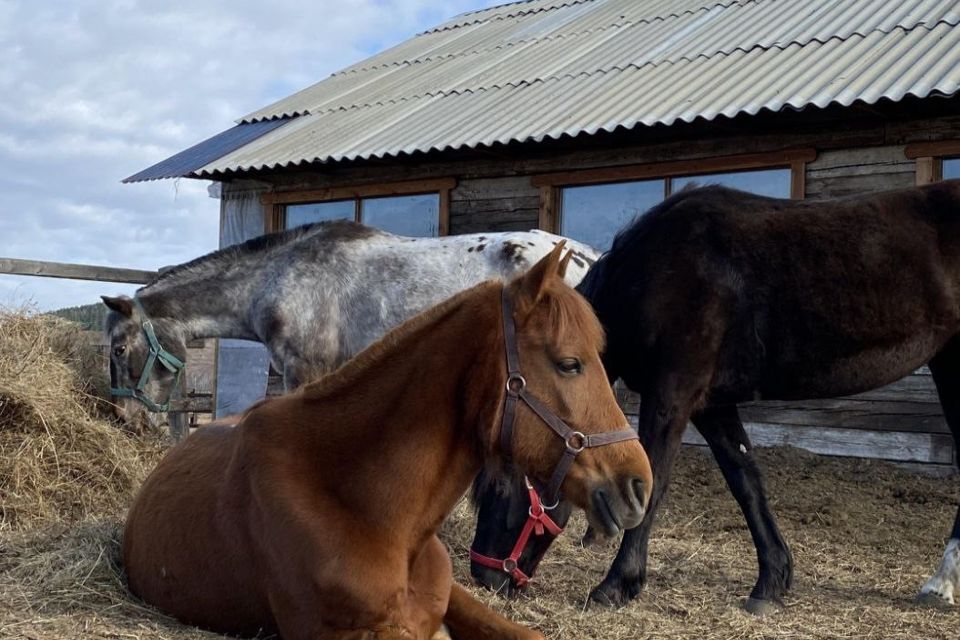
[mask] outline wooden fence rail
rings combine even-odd
[[[0,258],[0,274],[56,278],[117,283],[145,284],[151,281],[158,275],[157,271],[120,268],[104,266],[7,258]],[[209,396],[191,397],[186,394],[185,380],[181,378],[180,392],[183,397],[171,400],[171,409],[168,413],[171,433],[175,439],[180,439],[187,435],[189,429],[187,413],[213,413],[213,401]]]
[[[101,266],[5,258],[0,258],[0,274],[20,275],[120,283],[145,284],[155,278],[158,272],[152,271]]]

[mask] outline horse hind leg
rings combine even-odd
[[[763,615],[777,611],[792,583],[793,563],[791,553],[778,528],[775,517],[769,507],[760,470],[751,454],[752,447],[735,405],[705,408],[692,417],[692,422],[707,442],[722,472],[724,477],[746,520],[756,549],[759,566],[759,577],[745,605],[750,614]]]
[[[952,339],[931,361],[929,365],[938,393],[944,416],[953,436],[956,451],[960,451],[960,335]],[[958,508],[952,531],[939,567],[932,577],[921,588],[918,601],[925,604],[948,605],[955,605],[955,593],[960,587],[960,506]]]

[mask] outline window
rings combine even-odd
[[[785,198],[791,197],[794,186],[792,167],[692,174],[686,172],[663,178],[584,185],[560,185],[549,187],[558,190],[557,201],[556,222],[550,230],[555,230],[560,234],[588,244],[600,250],[608,250],[616,233],[635,218],[670,195],[691,184],[718,184],[767,196]],[[600,169],[591,179],[604,177]]]
[[[352,187],[339,187],[314,191],[278,192],[264,195],[260,200],[267,208],[267,231],[286,229],[309,223],[333,220],[354,220],[395,234],[414,236],[438,236],[447,234],[449,213],[449,193],[457,183],[452,178]]]
[[[955,158],[951,159],[943,159],[942,169],[943,179],[960,179],[960,158]]]
[[[439,193],[408,196],[384,197],[286,205],[284,227],[288,229],[308,223],[340,219],[355,220],[399,235],[418,236],[439,236]]]
[[[908,144],[905,149],[906,158],[914,159],[916,163],[916,184],[921,185],[934,183],[947,179],[960,179],[960,140],[944,140],[928,142]]]
[[[671,193],[675,193],[688,184],[693,183],[701,185],[717,184],[765,196],[780,198],[791,198],[791,172],[789,168],[764,170],[722,173],[674,178],[670,180],[672,184]]]
[[[439,194],[428,195],[419,195],[365,199],[360,201],[360,222],[400,235],[415,236],[439,236]]]
[[[664,180],[644,181],[562,188],[561,193],[559,234],[585,243],[598,249],[604,250],[609,248],[616,231],[628,224],[634,218],[662,200],[664,196]]]
[[[355,218],[355,202],[351,200],[291,205],[286,205],[284,226],[288,229],[310,223],[342,219],[351,220]]]

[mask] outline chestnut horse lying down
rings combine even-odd
[[[249,410],[235,427],[204,428],[171,450],[146,482],[129,512],[122,549],[131,591],[185,622],[221,632],[248,635],[279,632],[284,639],[430,638],[444,622],[458,639],[541,638],[540,634],[516,625],[485,607],[452,580],[451,560],[435,532],[484,464],[497,465],[507,457],[536,483],[584,508],[592,525],[611,535],[641,522],[652,484],[649,461],[614,398],[601,363],[602,329],[586,302],[562,281],[568,258],[559,261],[563,244],[506,287],[495,280],[478,285],[405,322],[336,371],[288,396],[261,402]]]

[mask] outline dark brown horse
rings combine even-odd
[[[285,639],[430,638],[443,621],[459,639],[540,638],[540,634],[511,623],[479,603],[452,581],[450,560],[435,531],[484,464],[497,464],[507,455],[519,469],[586,509],[591,524],[611,533],[640,523],[652,483],[648,460],[611,393],[601,362],[602,330],[586,302],[564,283],[559,247],[509,286],[488,281],[456,296],[398,327],[338,370],[286,397],[261,402],[246,413],[237,426],[203,429],[172,450],[145,483],[130,512],[124,536],[124,560],[132,592],[185,622],[228,633],[279,632]]]
[[[751,445],[738,414],[737,403],[759,399],[810,399],[854,394],[886,385],[929,363],[948,425],[960,447],[960,181],[830,201],[775,200],[715,186],[681,192],[646,213],[618,235],[611,250],[592,268],[578,289],[591,301],[608,334],[608,347],[603,359],[612,380],[618,377],[641,395],[639,435],[654,465],[655,488],[648,513],[640,527],[627,532],[610,572],[592,594],[594,600],[620,606],[636,596],[645,584],[648,536],[688,419],[706,439],[749,525],[759,559],[759,577],[746,606],[758,613],[774,609],[792,583],[792,558],[767,502],[760,472],[751,456]],[[496,522],[481,522],[477,536],[486,553],[505,553],[516,540],[516,533],[495,534],[526,516],[526,495],[516,491],[508,509],[497,496],[484,495],[479,504]],[[954,604],[954,589],[960,586],[960,511],[940,567],[921,590],[921,599]],[[530,573],[549,541],[544,535],[520,559],[521,569]],[[498,587],[505,579],[475,564],[474,573]]]

